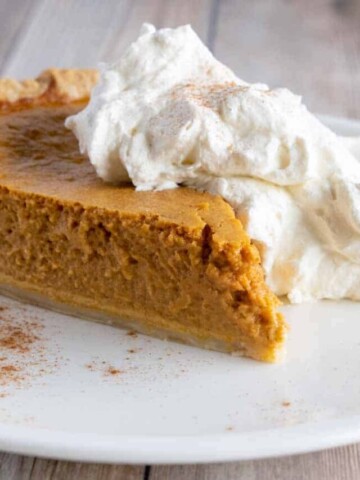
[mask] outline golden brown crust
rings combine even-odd
[[[30,106],[41,105],[47,103],[66,103],[83,100],[89,97],[91,90],[98,81],[98,71],[91,69],[48,69],[40,74],[38,78],[21,81],[5,78],[0,80],[0,111],[26,106]]]

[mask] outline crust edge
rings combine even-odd
[[[67,103],[87,99],[90,95],[92,89],[98,81],[99,75],[98,71],[93,69],[58,69],[54,68],[43,71],[36,79],[29,79],[21,81],[8,78],[4,78],[0,79],[0,111],[40,105],[47,103]]]

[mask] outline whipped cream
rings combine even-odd
[[[176,188],[180,184],[218,194],[231,204],[260,251],[269,286],[279,295],[287,295],[290,301],[295,303],[325,298],[348,298],[360,300],[360,140],[338,137],[307,110],[300,98],[286,89],[270,89],[264,84],[249,84],[235,76],[233,72],[217,61],[189,26],[157,30],[152,25],[144,25],[137,40],[130,46],[118,63],[102,67],[100,83],[94,88],[88,107],[66,120],[66,126],[75,132],[82,152],[87,153],[99,176],[109,182],[131,181],[140,190]]]

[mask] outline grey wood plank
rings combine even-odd
[[[260,0],[248,1],[224,0],[220,3],[216,38],[214,48],[217,56],[236,71],[239,76],[249,81],[262,81],[274,86],[286,86],[304,96],[306,103],[312,110],[355,117],[360,116],[360,3],[356,0],[339,1],[325,0],[298,0],[294,1],[280,0]]]
[[[86,67],[93,66],[99,60],[99,53],[104,43],[118,21],[123,18],[131,4],[131,0],[106,0],[99,2],[92,0],[63,0],[59,2],[55,0],[44,0],[31,21],[17,48],[10,57],[4,69],[8,76],[19,77],[30,77],[35,76],[42,70],[51,66],[66,67]]]
[[[175,27],[184,24],[190,23],[204,41],[207,41],[209,30],[210,19],[212,16],[213,0],[176,0],[172,1],[164,0],[153,0],[149,2],[138,0],[132,2],[132,7],[128,10],[128,14],[126,20],[126,24],[123,29],[115,30],[106,45],[103,52],[103,59],[106,61],[116,61],[129,43],[136,38],[141,24],[145,22],[152,23],[158,27]]]
[[[153,467],[151,471],[150,480],[257,480],[358,480],[360,476],[360,444],[346,447],[332,449],[321,452],[304,455],[292,456],[275,459],[224,464],[181,466],[163,466]]]
[[[16,47],[20,35],[39,3],[39,0],[12,0],[14,1],[1,0],[0,3],[0,73],[2,73],[2,69],[10,54]]]
[[[118,465],[89,464],[57,461],[53,460],[37,459],[4,453],[0,453],[0,480],[71,480],[75,479],[80,480],[142,480],[144,476],[144,467],[140,466]]]
[[[28,480],[71,480],[75,479],[80,480],[142,480],[144,475],[144,467],[139,466],[119,465],[88,464],[82,463],[64,462],[40,459],[36,459],[31,475]]]
[[[25,480],[29,479],[32,471],[35,460],[34,458],[18,456],[0,452],[0,480]]]
[[[192,23],[200,34],[206,39],[212,0],[176,0],[172,2],[164,0],[154,0],[150,2],[141,0],[106,0],[99,2],[92,0],[63,0],[59,2],[55,0],[44,0],[36,15],[31,19],[18,47],[8,59],[4,67],[4,71],[8,76],[19,77],[30,77],[35,76],[42,70],[50,66],[67,67],[89,67],[96,66],[99,61],[115,61],[130,42],[135,39],[143,22],[151,22],[159,26],[173,26],[185,23]]]

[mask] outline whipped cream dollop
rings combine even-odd
[[[181,184],[220,195],[231,204],[260,251],[269,286],[279,295],[287,295],[290,301],[295,303],[325,298],[348,298],[360,300],[360,139],[338,137],[308,111],[298,96],[285,89],[270,89],[264,84],[248,84],[215,59],[190,26],[157,30],[152,25],[144,25],[137,40],[129,47],[117,64],[102,66],[100,82],[93,90],[90,102],[84,110],[66,120],[66,126],[75,132],[82,152],[87,153],[99,176],[109,182],[132,181],[138,190],[174,188]]]

